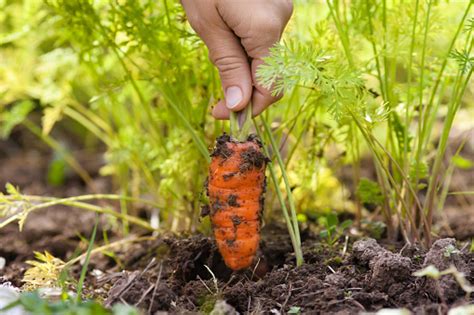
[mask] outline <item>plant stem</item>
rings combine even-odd
[[[449,58],[449,54],[450,54],[453,48],[458,36],[462,29],[464,24],[464,22],[469,13],[471,5],[473,4],[473,1],[467,1],[469,2],[463,15],[457,29],[455,34],[454,35],[446,52],[445,57],[442,64],[438,74],[429,100],[428,105],[426,108],[428,110],[430,109],[432,105],[440,83],[445,69]]]
[[[87,270],[89,263],[92,249],[95,241],[97,229],[99,221],[98,217],[96,217],[96,221],[93,229],[91,239],[90,239],[88,247],[85,258],[85,261],[81,270],[81,272],[79,280],[77,286],[77,303],[81,302],[82,300],[82,294],[84,282],[87,271]]]
[[[282,159],[281,155],[279,151],[279,147],[276,143],[271,131],[265,119],[261,117],[262,124],[264,128],[266,134],[269,140],[273,151],[277,159],[283,178],[286,190],[288,200],[290,209],[291,219],[293,226],[293,231],[294,229],[297,244],[301,247],[301,241],[300,237],[299,228],[294,200],[287,174],[285,169],[285,165]]]
[[[292,244],[296,259],[297,267],[304,263],[302,251],[301,247],[301,243],[296,235],[298,233],[299,236],[299,229],[295,231],[294,226],[288,212],[285,201],[279,187],[279,184],[275,169],[274,168],[272,163],[269,163],[268,166],[275,189],[284,217],[288,230]],[[254,119],[255,128],[260,139],[263,139],[262,134],[256,123]],[[265,155],[270,156],[269,152],[266,146],[264,144],[263,148]]]
[[[434,209],[434,205],[438,183],[438,179],[447,144],[453,121],[461,103],[461,99],[468,84],[473,71],[471,68],[465,78],[463,85],[461,87],[462,73],[459,71],[458,79],[455,86],[448,111],[447,117],[445,119],[441,136],[436,152],[436,155],[431,174],[430,180],[428,186],[428,192],[426,197],[426,201],[424,205],[423,212],[426,216],[429,226],[431,226]]]
[[[22,196],[26,202],[35,201],[45,201],[44,203],[38,204],[30,207],[23,211],[12,216],[0,223],[0,228],[1,228],[12,222],[25,219],[25,212],[28,214],[33,211],[46,208],[57,205],[61,205],[80,208],[86,210],[98,213],[111,215],[120,219],[125,220],[142,227],[150,231],[157,231],[152,226],[145,221],[139,218],[129,215],[117,212],[109,208],[105,208],[90,204],[81,202],[80,201],[96,199],[123,200],[138,201],[134,198],[124,197],[113,195],[102,195],[99,194],[95,195],[86,195],[82,196],[58,199],[58,198],[35,196]],[[15,198],[7,198],[11,196],[4,196],[7,200],[14,201],[19,201]],[[154,203],[146,201],[149,205]]]
[[[373,53],[375,59],[378,78],[381,90],[382,96],[384,100],[387,100],[387,93],[385,85],[384,87],[384,82],[381,70],[377,48],[377,47],[373,38],[374,36],[373,30],[372,21],[369,4],[369,0],[366,0],[366,12],[368,17],[368,21],[370,37],[370,42],[372,47]]]
[[[38,137],[49,146],[54,150],[58,152],[63,155],[64,159],[68,164],[81,178],[88,186],[92,188],[92,190],[96,190],[94,186],[93,181],[89,174],[77,161],[74,157],[61,146],[61,144],[51,137],[42,133],[41,129],[28,119],[25,119],[22,123],[28,130]]]
[[[354,68],[354,63],[350,47],[349,40],[348,35],[347,37],[348,32],[343,30],[343,26],[336,13],[337,8],[335,8],[331,5],[330,0],[327,0],[326,2],[329,8],[330,14],[333,19],[338,33],[341,40],[346,57],[347,57],[350,68]]]
[[[416,0],[415,4],[415,8],[414,21],[413,19],[411,38],[409,54],[409,61],[407,71],[408,72],[407,77],[407,94],[406,99],[405,118],[405,122],[404,145],[404,163],[405,167],[407,167],[408,159],[408,136],[410,121],[411,89],[410,85],[412,80],[412,74],[413,56],[415,44],[415,36],[417,23],[418,15],[419,0]],[[408,169],[406,168],[405,171]]]
[[[97,253],[107,250],[130,243],[152,240],[156,239],[156,237],[152,236],[145,236],[143,237],[139,237],[124,239],[98,247],[94,248],[96,249],[91,250],[90,255],[91,256],[95,255]],[[75,264],[79,262],[84,258],[86,257],[87,253],[85,253],[68,261],[63,267],[68,268]]]
[[[239,141],[245,141],[248,137],[250,129],[252,122],[252,105],[250,102],[243,110],[239,112],[235,112],[231,111],[230,114],[230,134]]]

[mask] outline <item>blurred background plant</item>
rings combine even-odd
[[[255,121],[269,144],[269,130],[278,147],[283,167],[273,158],[276,185],[270,185],[266,205],[265,221],[280,216],[279,208],[287,209],[276,189],[287,199],[289,210],[294,209],[300,222],[318,222],[318,216],[329,216],[333,211],[354,213],[354,228],[379,215],[384,219],[389,238],[396,238],[399,233],[409,242],[423,240],[430,243],[433,212],[443,210],[443,203],[450,195],[449,180],[456,169],[472,167],[469,156],[462,156],[462,145],[472,146],[467,136],[473,123],[462,119],[473,115],[473,86],[469,84],[472,72],[472,40],[473,22],[470,2],[413,1],[407,4],[396,1],[300,1],[295,1],[295,13],[281,44],[274,48],[259,72],[259,80],[277,91],[285,91],[285,97]],[[74,170],[94,190],[94,181],[77,160],[73,151],[53,132],[60,126],[76,136],[87,151],[104,151],[101,175],[112,177],[116,193],[130,198],[120,198],[123,234],[129,233],[128,216],[139,216],[136,200],[145,199],[159,205],[146,215],[155,218],[153,227],[176,231],[209,231],[209,221],[199,221],[203,185],[207,172],[208,151],[217,136],[228,129],[228,123],[211,119],[209,108],[222,96],[217,73],[208,60],[206,48],[188,25],[180,4],[170,0],[76,0],[14,1],[0,0],[0,136],[7,138],[16,125],[28,129],[51,147],[56,155],[49,168],[50,183],[61,185],[66,168]],[[460,127],[461,146],[448,149],[448,139],[453,124]],[[472,206],[472,196],[458,191],[458,196]],[[287,216],[294,228],[296,216]],[[446,160],[446,151],[456,158]]]
[[[299,26],[311,24],[310,17],[318,16],[311,31],[300,33],[296,32],[283,43],[274,48],[271,55],[259,70],[259,78],[265,86],[274,88],[275,93],[286,91],[288,96],[283,102],[288,102],[287,108],[298,109],[302,112],[294,118],[300,121],[294,125],[304,130],[299,133],[281,128],[279,137],[295,144],[304,143],[305,152],[311,158],[313,149],[334,135],[329,144],[339,147],[342,162],[352,165],[353,180],[351,198],[355,203],[356,224],[360,226],[364,215],[362,205],[368,210],[382,212],[389,239],[396,239],[400,234],[407,243],[422,242],[429,246],[433,235],[433,215],[443,212],[453,168],[461,166],[455,161],[472,132],[472,124],[468,123],[466,128],[459,132],[463,119],[455,120],[457,113],[472,116],[472,69],[473,21],[470,14],[472,1],[445,3],[435,1],[400,3],[396,1],[367,1],[327,1],[323,4],[308,5],[302,14],[307,16]],[[308,126],[332,124],[317,144],[304,142],[318,140],[308,132]],[[360,166],[368,154],[371,158],[376,177],[371,179],[361,179],[361,173],[366,171]],[[318,156],[318,161],[311,165],[322,165],[339,160],[331,157],[330,152],[323,150]],[[291,102],[294,92],[303,89],[304,101]],[[448,146],[451,131],[456,124],[458,139]],[[270,111],[274,121],[280,117],[278,111]],[[297,188],[314,192],[314,186]],[[331,114],[331,123],[322,119]],[[456,151],[452,156],[446,156],[447,151]],[[330,169],[337,170],[340,165],[334,164]],[[306,175],[315,173],[303,168]],[[459,194],[473,194],[468,190]],[[282,127],[288,123],[282,119]],[[472,206],[472,198],[466,204]]]

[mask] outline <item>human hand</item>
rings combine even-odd
[[[228,119],[231,111],[237,112],[243,109],[251,102],[254,116],[259,114],[270,105],[278,100],[282,96],[272,96],[270,91],[259,85],[256,80],[256,71],[258,66],[263,63],[262,58],[268,54],[269,50],[279,39],[292,13],[292,0],[182,0],[182,4],[192,27],[203,40],[209,49],[209,56],[214,65],[218,68],[226,100],[219,101],[214,108],[212,114],[217,119]]]

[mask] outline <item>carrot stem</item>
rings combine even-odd
[[[250,102],[249,105],[240,112],[230,112],[230,134],[235,138],[240,141],[245,141],[249,134],[252,121],[252,105]]]
[[[295,254],[297,266],[301,266],[304,262],[301,246],[300,234],[293,200],[291,194],[291,190],[286,176],[286,172],[284,168],[284,165],[275,142],[266,123],[262,117],[262,120],[265,131],[270,139],[273,151],[277,157],[282,174],[286,178],[285,185],[287,189],[287,197],[292,200],[289,202],[290,206],[291,218],[282,193],[279,188],[279,181],[272,163],[269,163],[268,166],[278,199],[280,203],[286,223]],[[255,119],[254,122],[258,136],[263,141],[262,133],[258,127]],[[270,157],[269,151],[265,145],[262,146],[265,154]]]
[[[297,267],[304,263],[303,258],[301,251],[301,241],[297,216],[295,204],[288,177],[286,171],[284,162],[279,151],[279,147],[276,142],[269,126],[265,119],[261,116],[261,120],[271,145],[274,153],[277,159],[281,171],[285,186],[290,209],[291,219],[293,226],[293,230],[295,234],[298,252],[295,253],[297,260]]]

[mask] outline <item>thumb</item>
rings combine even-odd
[[[229,111],[239,111],[246,107],[250,100],[252,93],[252,77],[247,55],[240,43],[240,40],[229,30],[222,30],[212,34],[208,34],[204,40],[209,50],[209,55],[212,62],[218,69],[225,98],[224,100],[218,103],[213,112],[213,114],[216,118],[225,119],[229,117]]]

